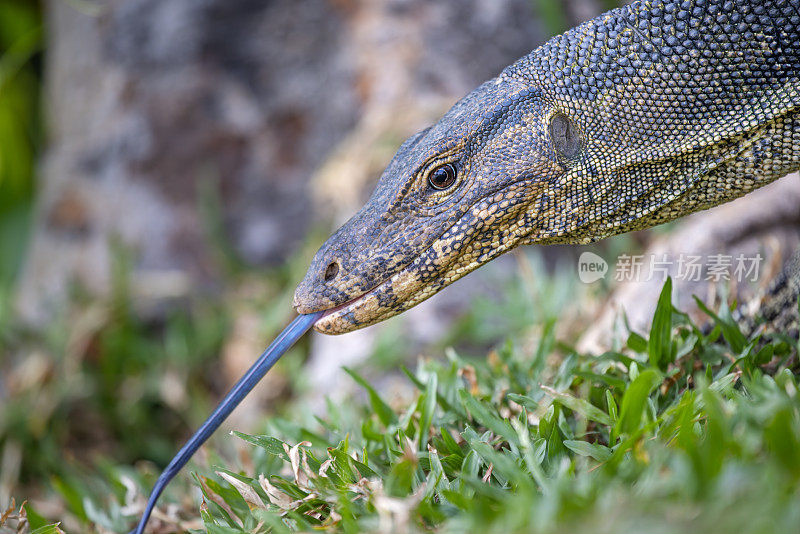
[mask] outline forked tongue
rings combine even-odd
[[[297,316],[269,346],[227,394],[214,411],[179,451],[160,475],[154,486],[143,514],[134,533],[142,534],[160,495],[168,484],[196,452],[281,357],[299,338],[303,336],[325,312],[321,311]]]

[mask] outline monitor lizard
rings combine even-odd
[[[368,203],[321,246],[294,295],[294,308],[301,314],[326,311],[313,327],[322,333],[337,334],[365,327],[405,311],[485,263],[521,244],[588,243],[619,233],[646,228],[735,199],[800,168],[800,0],[640,0],[604,14],[548,41],[457,102],[436,124],[406,139],[387,167]],[[788,274],[800,278],[795,268]]]

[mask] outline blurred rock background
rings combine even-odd
[[[48,47],[45,69],[48,142],[44,155],[33,242],[22,275],[18,305],[23,317],[36,321],[49,319],[73,282],[100,294],[109,290],[112,244],[116,241],[135,252],[134,285],[155,298],[180,296],[220,287],[227,272],[220,249],[249,265],[276,265],[294,253],[314,224],[340,222],[359,207],[395,149],[407,136],[431,123],[461,96],[540,43],[548,34],[537,15],[536,4],[527,0],[371,1],[346,0],[274,1],[181,0],[128,0],[97,4],[54,1],[46,4]]]

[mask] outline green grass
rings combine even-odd
[[[271,419],[267,435],[236,435],[251,445],[247,469],[216,466],[212,476],[194,475],[204,495],[200,511],[205,529],[211,533],[308,531],[314,529],[353,532],[376,530],[490,532],[632,531],[774,532],[793,531],[800,520],[800,401],[796,374],[798,343],[779,334],[747,338],[730,319],[725,307],[709,316],[714,326],[706,333],[670,304],[671,283],[666,283],[648,337],[631,334],[622,350],[596,356],[577,353],[553,340],[552,329],[545,329],[537,347],[526,351],[509,342],[482,360],[465,360],[449,349],[445,359],[425,359],[407,379],[418,390],[413,402],[394,406],[354,371],[347,372],[368,394],[364,403],[329,404],[329,415],[318,420],[303,416]]]
[[[6,303],[11,286],[18,273],[27,241],[34,188],[34,178],[36,158],[42,138],[40,109],[42,30],[42,16],[40,3],[27,0],[4,0],[0,5],[0,241],[3,245],[0,255],[0,330],[3,326]]]
[[[218,435],[168,489],[152,522],[153,532],[206,532],[371,531],[606,532],[645,531],[763,532],[792,531],[800,519],[800,407],[797,373],[798,342],[779,333],[748,336],[737,328],[725,305],[707,312],[710,327],[702,328],[671,306],[671,283],[665,285],[649,332],[618,341],[619,350],[597,355],[579,354],[557,336],[566,320],[563,301],[574,292],[566,280],[541,278],[536,284],[523,276],[511,281],[499,302],[478,301],[445,339],[462,338],[461,348],[434,349],[411,370],[401,366],[410,395],[394,396],[362,377],[374,374],[374,365],[346,372],[361,394],[344,402],[329,402],[324,418],[309,413],[298,390],[276,415],[267,416],[263,435]],[[154,326],[134,318],[122,283],[79,352],[65,354],[23,397],[18,391],[0,409],[0,441],[5,456],[11,443],[22,453],[27,495],[18,491],[15,512],[0,524],[0,534],[15,532],[21,516],[43,532],[56,532],[55,521],[67,532],[129,532],[160,469],[184,437],[211,410],[207,380],[211,361],[229,332],[227,314],[244,303],[234,299],[194,307]],[[183,371],[190,409],[164,405],[162,374]],[[13,341],[23,347],[27,334],[53,355],[66,345],[57,330],[40,339],[32,333],[16,332]],[[90,418],[102,438],[87,442],[75,436],[74,412]],[[468,331],[488,313],[502,313],[504,301],[514,312],[485,330]],[[276,307],[265,315],[264,336],[285,320]],[[377,363],[378,369],[408,358],[395,355]],[[254,297],[252,304],[277,297],[269,292]],[[492,335],[502,342],[493,349],[483,349]],[[156,464],[131,462],[140,457],[156,459]],[[63,380],[83,383],[77,391]],[[525,306],[524,299],[550,305]],[[22,496],[34,498],[20,509]]]

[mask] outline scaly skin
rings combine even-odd
[[[368,203],[321,247],[295,294],[294,305],[299,313],[333,309],[314,325],[317,330],[334,335],[370,325],[408,309],[495,257],[521,244],[585,243],[623,232],[648,227],[737,198],[800,167],[800,0],[700,0],[672,2],[649,0],[616,9],[550,40],[459,101],[436,125],[407,139],[386,169]],[[454,185],[437,190],[429,182],[432,171],[448,163],[458,172]]]

